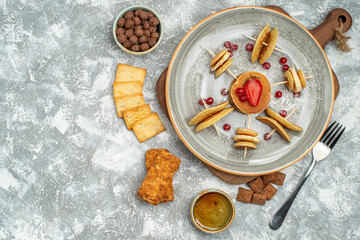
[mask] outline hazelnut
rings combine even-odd
[[[150,18],[154,16],[155,15],[151,12],[148,12],[149,19]]]
[[[116,35],[124,34],[125,33],[125,29],[123,28],[117,28],[116,31]]]
[[[154,38],[149,38],[148,40],[148,44],[151,48],[152,47],[156,44],[156,39]]]
[[[133,34],[134,36],[134,30],[132,29],[127,29],[125,32],[125,37],[126,35],[129,39]]]
[[[145,30],[149,29],[150,25],[149,21],[143,21],[142,24],[144,30],[145,28]]]
[[[151,34],[149,30],[144,30],[144,36],[149,37],[151,36]]]
[[[119,36],[118,34],[117,39],[119,43],[123,43],[127,41],[127,37],[123,34],[120,35]]]
[[[153,38],[158,39],[160,35],[158,32],[153,32],[155,33],[151,33],[151,38]]]
[[[139,26],[135,26],[134,29],[135,31],[141,29],[139,30],[143,30],[143,29],[142,25],[137,25]]]
[[[128,39],[127,41],[123,43],[123,46],[126,48],[130,48],[131,44],[132,45]]]
[[[149,29],[150,33],[152,33],[156,32],[157,28],[156,26],[150,26]]]
[[[149,43],[142,43],[140,46],[141,51],[145,51],[149,49],[150,48],[148,44]]]
[[[139,39],[139,43],[146,43],[148,40],[149,39],[145,36],[140,36]]]
[[[159,24],[160,23],[159,19],[155,17],[151,17],[149,20],[149,22],[151,26],[155,26]]]
[[[133,28],[134,24],[134,21],[130,20],[126,20],[125,24],[125,28],[128,29]]]
[[[134,13],[135,16],[139,16],[140,12],[144,11],[141,9],[136,9]]]
[[[142,36],[144,34],[142,29],[137,29],[139,30],[135,30],[135,35],[138,37]]]
[[[129,11],[125,13],[124,18],[128,20],[130,20],[134,17],[134,13],[131,11]]]
[[[120,27],[124,27],[126,19],[125,21],[125,18],[119,18],[117,22],[117,25]]]
[[[140,50],[140,46],[137,44],[131,46],[131,51],[138,52]]]
[[[129,39],[131,44],[137,44],[138,42],[138,37],[137,37],[134,35],[132,35]]]
[[[148,13],[146,11],[142,11],[142,13],[141,11],[139,15],[140,19],[145,20],[147,20],[149,17]]]
[[[133,18],[134,24],[136,26],[141,24],[141,19],[140,18],[136,16],[136,17]]]

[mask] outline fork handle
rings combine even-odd
[[[275,230],[279,229],[283,222],[292,204],[301,188],[307,179],[314,166],[316,162],[314,158],[314,156],[311,164],[308,169],[308,170],[301,180],[298,184],[297,186],[290,196],[282,206],[275,214],[271,220],[269,224],[270,228],[274,230]]]

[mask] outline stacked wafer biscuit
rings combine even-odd
[[[152,113],[149,104],[145,104],[144,97],[142,91],[146,73],[146,69],[139,68],[123,64],[118,64],[115,80],[113,84],[114,95],[114,99],[118,116],[120,118],[124,118],[128,130],[133,130],[136,136],[141,143],[152,137],[166,130],[161,121],[157,113]]]
[[[239,192],[236,200],[246,203],[250,203],[262,205],[266,204],[266,200],[271,200],[277,191],[276,187],[273,187],[271,183],[282,186],[286,175],[280,172],[276,172],[268,175],[259,176],[252,181],[247,184],[251,190],[239,187]]]

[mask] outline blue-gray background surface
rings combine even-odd
[[[201,239],[360,239],[360,210],[359,203],[360,181],[359,121],[360,29],[360,6],[357,0],[341,1],[242,1],[192,0],[174,1],[167,0],[141,1],[83,0],[53,1],[10,1],[0,0],[0,221],[0,239]],[[189,205],[195,194],[209,187],[222,189],[235,199],[238,186],[227,184],[217,179],[186,148],[178,137],[163,113],[157,101],[155,91],[156,80],[168,63],[178,43],[190,28],[207,16],[219,10],[233,6],[250,5],[265,5],[276,4],[282,7],[307,28],[311,29],[321,22],[332,8],[341,7],[347,9],[353,18],[353,25],[348,34],[352,37],[349,43],[353,52],[346,54],[340,53],[331,42],[325,49],[332,67],[340,80],[341,92],[335,104],[332,119],[341,121],[347,127],[347,131],[329,158],[318,165],[300,193],[281,229],[277,231],[269,230],[268,221],[294,187],[310,161],[309,156],[283,171],[287,174],[286,183],[266,206],[248,205],[236,202],[236,217],[230,228],[220,234],[210,235],[199,232],[192,224],[189,217]],[[158,112],[168,131],[140,145],[132,132],[127,130],[122,120],[117,119],[112,96],[112,85],[118,61],[148,69],[143,93],[152,110]],[[122,9],[135,4],[143,4],[155,9],[162,17],[165,27],[164,40],[153,53],[140,57],[131,56],[121,51],[112,39],[112,25],[115,18]],[[136,193],[145,175],[144,154],[146,150],[159,147],[166,148],[182,159],[182,164],[174,179],[175,201],[153,207],[138,199]]]

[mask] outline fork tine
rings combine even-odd
[[[330,132],[325,136],[324,137],[321,142],[326,143],[327,140],[331,137],[333,133],[337,128],[339,124],[338,122],[334,127],[335,128],[332,128]]]
[[[338,126],[340,127],[334,128],[331,134],[329,134],[329,137],[326,142],[325,140],[323,143],[327,145],[328,146],[329,146],[332,140],[336,137],[338,132],[341,130],[342,126],[343,125]],[[334,130],[336,129],[336,131]]]
[[[335,120],[330,126],[328,126],[320,140],[321,142],[323,140],[325,136],[334,125],[336,122]]]
[[[345,130],[345,126],[340,133],[338,135],[332,142],[329,146],[331,150],[333,148],[341,136]]]

